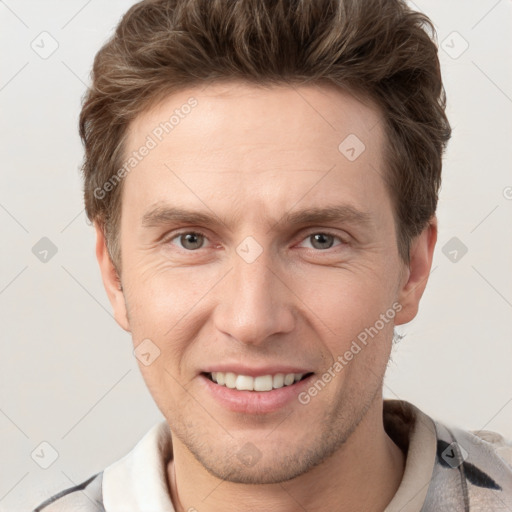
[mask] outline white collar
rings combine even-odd
[[[175,512],[170,497],[167,481],[167,462],[172,456],[171,432],[166,421],[162,421],[153,426],[127,455],[104,470],[102,489],[104,507],[106,512]]]

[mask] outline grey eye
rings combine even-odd
[[[309,236],[310,239],[314,248],[322,250],[323,249],[328,249],[332,247],[334,242],[334,236],[328,234],[322,233],[317,233]]]
[[[193,250],[200,248],[203,244],[204,240],[204,236],[198,233],[190,232],[191,233],[186,233],[179,235],[179,239],[181,244],[184,249]]]

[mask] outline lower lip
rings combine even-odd
[[[310,380],[315,374],[313,374],[291,385],[269,391],[260,392],[252,391],[241,391],[217,384],[204,375],[200,375],[200,380],[208,392],[225,408],[233,412],[253,414],[263,414],[277,411],[294,400],[298,402],[298,395],[302,391],[309,385]]]

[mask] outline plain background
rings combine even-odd
[[[84,215],[79,168],[83,154],[77,131],[77,120],[94,55],[133,1],[68,0],[64,1],[7,0],[0,3],[2,58],[0,66],[0,226],[2,237],[0,280],[1,357],[0,362],[0,511],[30,510],[51,494],[82,481],[127,453],[149,428],[162,417],[145,386],[132,353],[131,339],[113,320],[94,255],[94,234]],[[510,28],[512,5],[511,0],[419,0],[413,5],[427,13],[436,24],[453,136],[445,159],[444,178],[438,214],[440,231],[431,277],[417,318],[399,331],[406,336],[396,345],[385,383],[385,397],[407,399],[438,420],[469,429],[495,430],[512,439],[512,172],[512,38]],[[58,251],[42,263],[31,250],[45,236]]]

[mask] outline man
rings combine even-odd
[[[165,419],[148,433],[128,455],[76,487],[64,491],[39,506],[36,511],[91,510],[120,511],[451,511],[512,509],[512,461],[510,445],[498,434],[449,428],[405,401],[382,399],[382,383],[391,350],[395,327],[414,318],[429,275],[437,235],[436,210],[443,151],[450,136],[436,46],[426,30],[433,30],[429,20],[399,0],[160,0],[140,2],[131,8],[95,59],[92,85],[85,99],[79,125],[85,148],[85,206],[97,233],[96,253],[105,287],[119,325],[131,333],[143,377]]]

